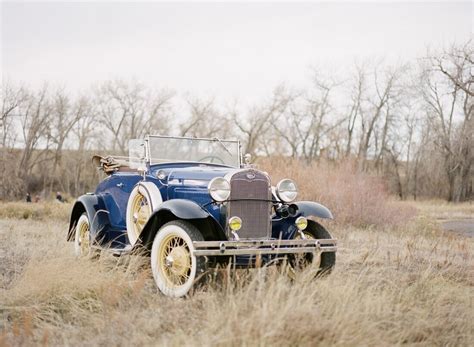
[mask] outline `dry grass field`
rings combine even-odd
[[[311,269],[301,274],[293,281],[273,267],[233,273],[222,270],[213,282],[197,290],[189,298],[173,299],[160,295],[154,285],[146,259],[138,256],[114,257],[104,253],[94,259],[78,259],[73,256],[72,245],[65,242],[69,206],[58,204],[28,205],[21,203],[0,204],[0,346],[37,345],[102,345],[106,346],[153,345],[265,345],[286,346],[333,345],[350,346],[417,345],[472,346],[474,342],[473,324],[474,320],[474,238],[444,232],[427,212],[429,208],[424,205],[419,216],[404,224],[388,227],[357,227],[346,224],[326,224],[340,241],[337,266],[332,274],[326,278],[313,279]]]

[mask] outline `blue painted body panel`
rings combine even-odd
[[[174,199],[181,199],[193,201],[204,208],[214,219],[220,223],[225,223],[225,220],[221,220],[220,207],[213,202],[207,190],[207,185],[212,178],[225,176],[227,173],[237,170],[234,168],[204,165],[193,163],[155,164],[149,168],[149,174],[146,175],[146,181],[152,182],[159,188],[163,201]],[[126,238],[126,213],[128,200],[132,190],[138,182],[143,180],[143,176],[133,172],[117,172],[107,177],[101,182],[97,186],[94,194],[103,201],[104,207],[109,213],[110,229],[119,230]],[[156,177],[157,171],[163,171],[166,175],[165,179],[161,180]]]

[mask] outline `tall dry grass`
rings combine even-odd
[[[173,299],[162,296],[157,290],[151,276],[147,258],[136,256],[115,257],[105,253],[93,258],[74,258],[71,244],[65,241],[70,205],[10,203],[0,205],[0,345],[166,345],[243,345],[308,346],[317,345],[369,346],[392,345],[424,345],[470,346],[474,344],[473,322],[474,318],[474,239],[442,232],[425,205],[421,205],[421,216],[414,217],[418,205],[400,203],[391,199],[379,179],[359,173],[352,165],[333,167],[328,164],[314,164],[307,166],[294,162],[274,161],[259,163],[260,167],[270,172],[275,182],[284,175],[297,179],[302,199],[321,201],[332,209],[337,219],[327,226],[340,241],[336,267],[329,277],[313,279],[313,268],[303,272],[292,281],[284,273],[284,269],[268,268],[234,272],[223,269],[208,285],[197,289],[189,298]],[[457,209],[449,205],[450,212]]]
[[[19,219],[0,219],[0,345],[119,345],[165,345],[269,345],[284,346],[341,345],[345,346],[420,345],[470,346],[474,343],[473,320],[474,278],[473,239],[443,233],[430,218],[420,217],[404,226],[365,229],[347,225],[333,225],[332,230],[339,239],[338,263],[332,275],[314,280],[310,270],[299,275],[293,282],[274,268],[222,273],[210,284],[197,290],[189,298],[173,299],[160,295],[154,285],[146,258],[131,256],[118,258],[105,254],[93,259],[78,259],[72,256],[72,247],[64,241],[67,223],[64,219],[27,220]]]
[[[4,202],[0,203],[0,219],[16,219],[49,220],[68,220],[73,204],[71,203],[62,203],[55,201],[44,201],[37,203],[15,202]]]
[[[411,203],[418,209],[418,210],[434,219],[474,219],[474,201],[471,201],[453,204],[448,202],[444,200],[424,200]]]

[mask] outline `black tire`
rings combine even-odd
[[[334,267],[336,262],[336,256],[335,252],[323,252],[320,256],[320,264],[316,276],[321,276],[326,275],[330,273]],[[308,220],[308,225],[304,232],[311,234],[313,238],[318,239],[332,239],[331,234],[320,224],[312,220]],[[308,264],[312,263],[314,255],[312,254],[306,254],[304,258]],[[289,262],[292,267],[295,265],[295,257],[290,257]]]
[[[325,252],[321,254],[321,260],[320,267],[318,271],[317,275],[322,275],[329,274],[335,266],[336,260],[336,252]],[[309,232],[313,234],[316,239],[332,239],[332,235],[320,224],[314,221],[309,221],[308,226]]]

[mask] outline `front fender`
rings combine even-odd
[[[145,225],[134,247],[136,249],[144,246],[149,249],[157,232],[161,226],[173,220],[185,220],[195,225],[200,231],[202,233],[205,240],[225,240],[225,234],[220,225],[209,213],[196,203],[192,201],[183,199],[172,199],[161,204],[158,209],[154,211]]]
[[[315,202],[307,201],[300,201],[295,203],[298,207],[298,215],[301,216],[307,217],[307,218],[312,216],[325,219],[334,219],[334,218],[330,210],[326,207],[325,206]]]
[[[110,225],[108,213],[104,201],[100,196],[93,194],[87,194],[79,197],[76,201],[71,212],[70,223],[66,241],[72,241],[74,238],[74,229],[79,218],[85,212],[89,218],[91,236],[96,239],[101,232]]]
[[[314,202],[308,201],[301,201],[293,203],[299,208],[297,214],[293,217],[283,218],[277,219],[272,222],[272,237],[277,238],[288,239],[292,239],[297,231],[295,224],[296,219],[301,216],[308,218],[312,217],[316,217],[324,219],[333,219],[333,216],[330,210],[326,207],[320,204]]]
[[[196,203],[192,201],[184,199],[174,199],[163,202],[155,212],[156,213],[162,211],[168,211],[180,219],[185,219],[183,220],[192,219],[198,219],[207,218],[209,215],[209,213]]]

